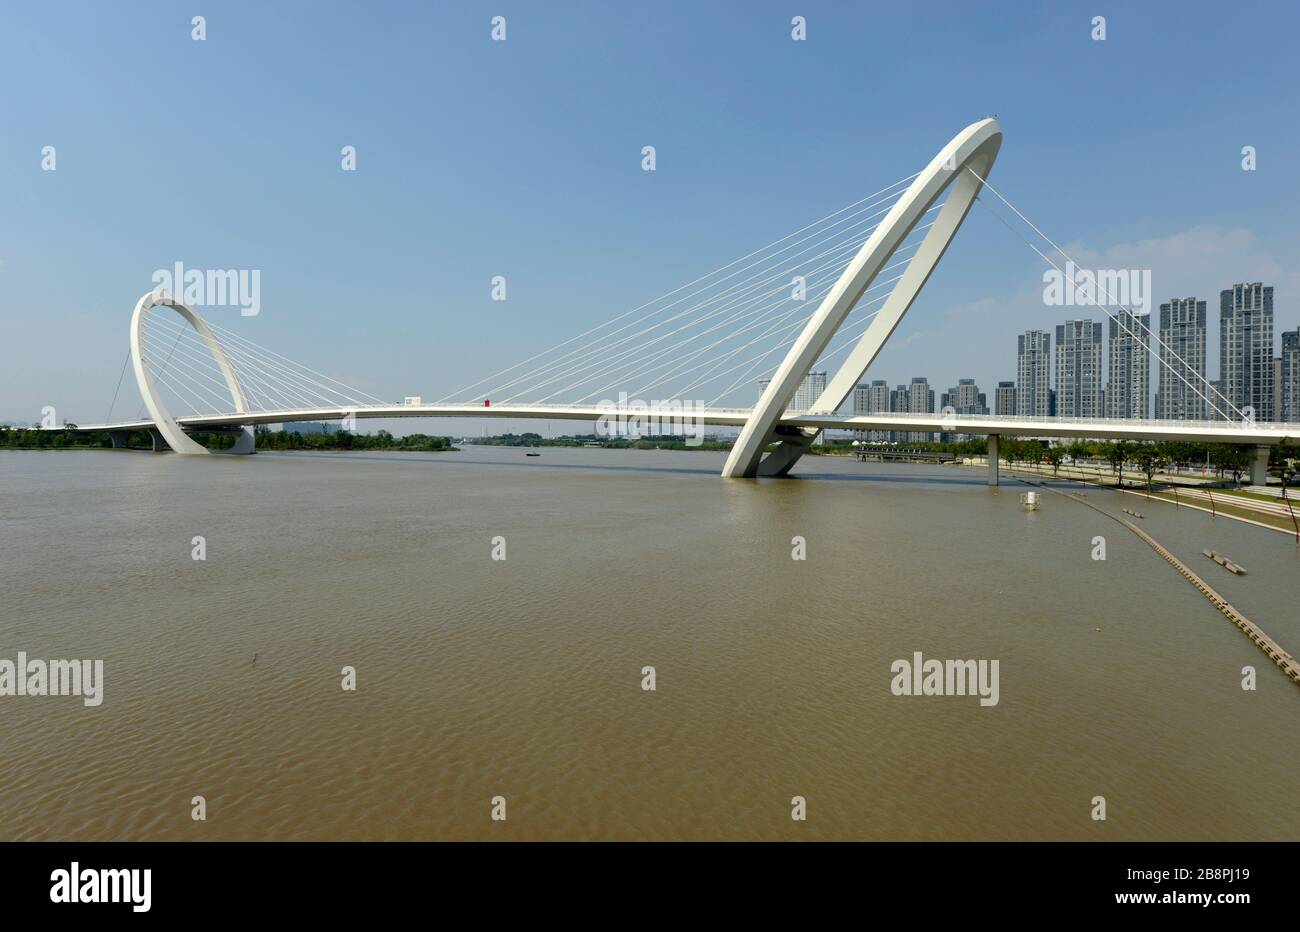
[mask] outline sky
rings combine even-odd
[[[964,125],[996,114],[1005,136],[990,182],[1086,267],[1151,269],[1155,301],[1196,295],[1210,305],[1210,378],[1217,376],[1217,292],[1241,280],[1274,284],[1278,332],[1300,326],[1296,154],[1300,147],[1293,46],[1300,16],[1296,3],[852,3],[822,2],[490,3],[190,2],[47,3],[0,7],[0,421],[36,421],[47,404],[73,423],[103,420],[123,369],[131,310],[159,268],[259,269],[261,313],[243,318],[237,308],[202,309],[210,319],[379,398],[439,397],[649,300],[919,169]],[[987,211],[976,208],[899,330],[865,376],[898,383],[926,375],[937,392],[973,376],[992,399],[995,382],[1015,377],[1015,334],[1097,311],[1043,305],[1043,262]],[[476,434],[477,425],[442,421],[398,428]],[[508,300],[491,301],[491,279],[506,277]],[[506,17],[506,41],[491,40],[491,18]],[[656,171],[642,172],[642,147],[656,147]],[[342,147],[356,147],[356,171],[341,170]],[[793,41],[791,17],[805,17],[806,40]],[[1256,170],[1242,170],[1242,147],[1255,147]],[[1105,40],[1094,40],[1094,16],[1105,16]],[[196,14],[205,17],[206,38],[192,38]],[[42,170],[46,147],[54,147],[55,171]],[[128,409],[139,405],[127,372]]]

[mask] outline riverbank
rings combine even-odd
[[[257,429],[255,448],[262,451],[322,451],[383,450],[421,452],[452,452],[457,450],[450,437],[412,434],[399,437],[382,430],[374,434],[358,434],[342,431],[327,433],[305,433]],[[115,449],[108,432],[89,432],[70,427],[62,430],[0,428],[0,450],[76,451]],[[235,435],[194,431],[190,437],[207,448],[218,452],[230,448],[236,440]],[[126,433],[123,446],[116,449],[152,451],[153,437],[148,431],[131,431]]]
[[[1048,465],[1010,464],[1004,462],[999,466],[1003,472],[1076,482],[1085,485],[1108,489],[1170,504],[1177,508],[1188,508],[1228,518],[1265,529],[1291,535],[1300,534],[1300,514],[1292,511],[1293,505],[1289,499],[1267,497],[1236,489],[1224,488],[1212,481],[1204,480],[1197,481],[1186,476],[1162,477],[1148,490],[1144,483],[1120,485],[1120,477],[1114,474],[1107,475],[1096,469],[1077,469],[1063,466],[1057,471]],[[987,471],[987,461],[970,459],[961,463],[961,467]],[[1133,472],[1123,476],[1132,483]]]

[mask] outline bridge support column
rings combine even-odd
[[[245,455],[255,453],[255,432],[253,428],[245,426],[238,429],[238,436],[236,442],[227,452],[228,454]]]
[[[126,447],[128,433],[125,431],[110,431],[109,436],[113,449],[121,449]]]
[[[1251,463],[1250,472],[1250,481],[1252,485],[1267,485],[1267,469],[1271,450],[1270,446],[1262,445],[1256,447]]]
[[[988,466],[988,485],[996,488],[999,484],[999,443],[1000,435],[991,433],[987,438],[988,444],[988,452],[987,456]]]
[[[795,434],[782,438],[780,444],[758,463],[757,475],[761,477],[785,477],[796,463],[820,435],[821,431],[800,431]]]
[[[150,433],[152,441],[152,451],[156,453],[161,452],[167,452],[171,450],[161,432],[155,428],[150,428]]]

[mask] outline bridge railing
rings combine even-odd
[[[463,408],[469,409],[482,408],[498,408],[547,410],[566,409],[578,409],[585,410],[601,408],[601,402],[568,403],[562,402],[520,402],[510,401],[492,402],[490,406],[485,406],[481,401],[476,402],[451,402],[436,404],[414,405],[405,405],[400,402],[394,402],[393,406],[408,407]],[[696,410],[701,410],[710,414],[747,415],[752,413],[752,407],[727,407],[697,406]],[[686,402],[690,399],[665,399],[658,402],[662,406],[669,406],[675,402]],[[668,410],[665,408],[651,407],[651,410]],[[804,413],[792,411],[788,413]]]
[[[1160,427],[1179,427],[1220,431],[1236,427],[1242,430],[1285,430],[1296,425],[1277,422],[1240,422],[1221,420],[1165,420],[1157,419],[974,414],[958,414],[946,416],[938,412],[865,412],[845,413],[796,409],[786,409],[785,417],[809,417],[850,419],[856,417],[865,417],[875,420],[896,420],[902,422],[914,422],[919,419],[933,419],[939,427],[945,419],[955,419],[967,423],[1071,424],[1100,427],[1106,426],[1125,427],[1143,426]],[[598,404],[580,404],[548,402],[503,402],[487,407],[543,410],[599,408]],[[394,407],[475,409],[484,407],[481,402],[452,402],[439,404],[407,405],[400,401],[389,404],[356,406],[357,411],[369,408]],[[746,416],[752,414],[752,407],[706,407],[704,411],[711,414]],[[319,408],[286,409],[283,413],[290,414],[300,411],[307,414],[323,410]]]

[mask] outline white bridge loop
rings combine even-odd
[[[249,409],[235,369],[221,344],[205,320],[184,304],[165,293],[149,292],[139,299],[133,313],[130,332],[130,352],[134,371],[141,396],[157,430],[176,453],[196,455],[209,454],[209,450],[189,437],[164,405],[148,363],[148,349],[145,339],[145,328],[150,312],[159,307],[171,308],[195,329],[211,353],[230,392],[234,415],[247,414]],[[252,430],[245,426],[230,453],[249,453],[253,452],[254,436]]]
[[[918,176],[865,243],[822,302],[772,378],[731,451],[721,474],[725,477],[753,477],[757,475],[785,475],[816,438],[818,431],[779,435],[776,427],[805,377],[861,297],[898,248],[943,193],[949,191],[944,206],[882,308],[812,407],[814,412],[833,412],[844,402],[919,294],[972,206],[997,155],[1002,136],[996,120],[988,119],[970,125],[950,141]],[[764,450],[775,438],[782,441],[767,460],[762,460]]]

